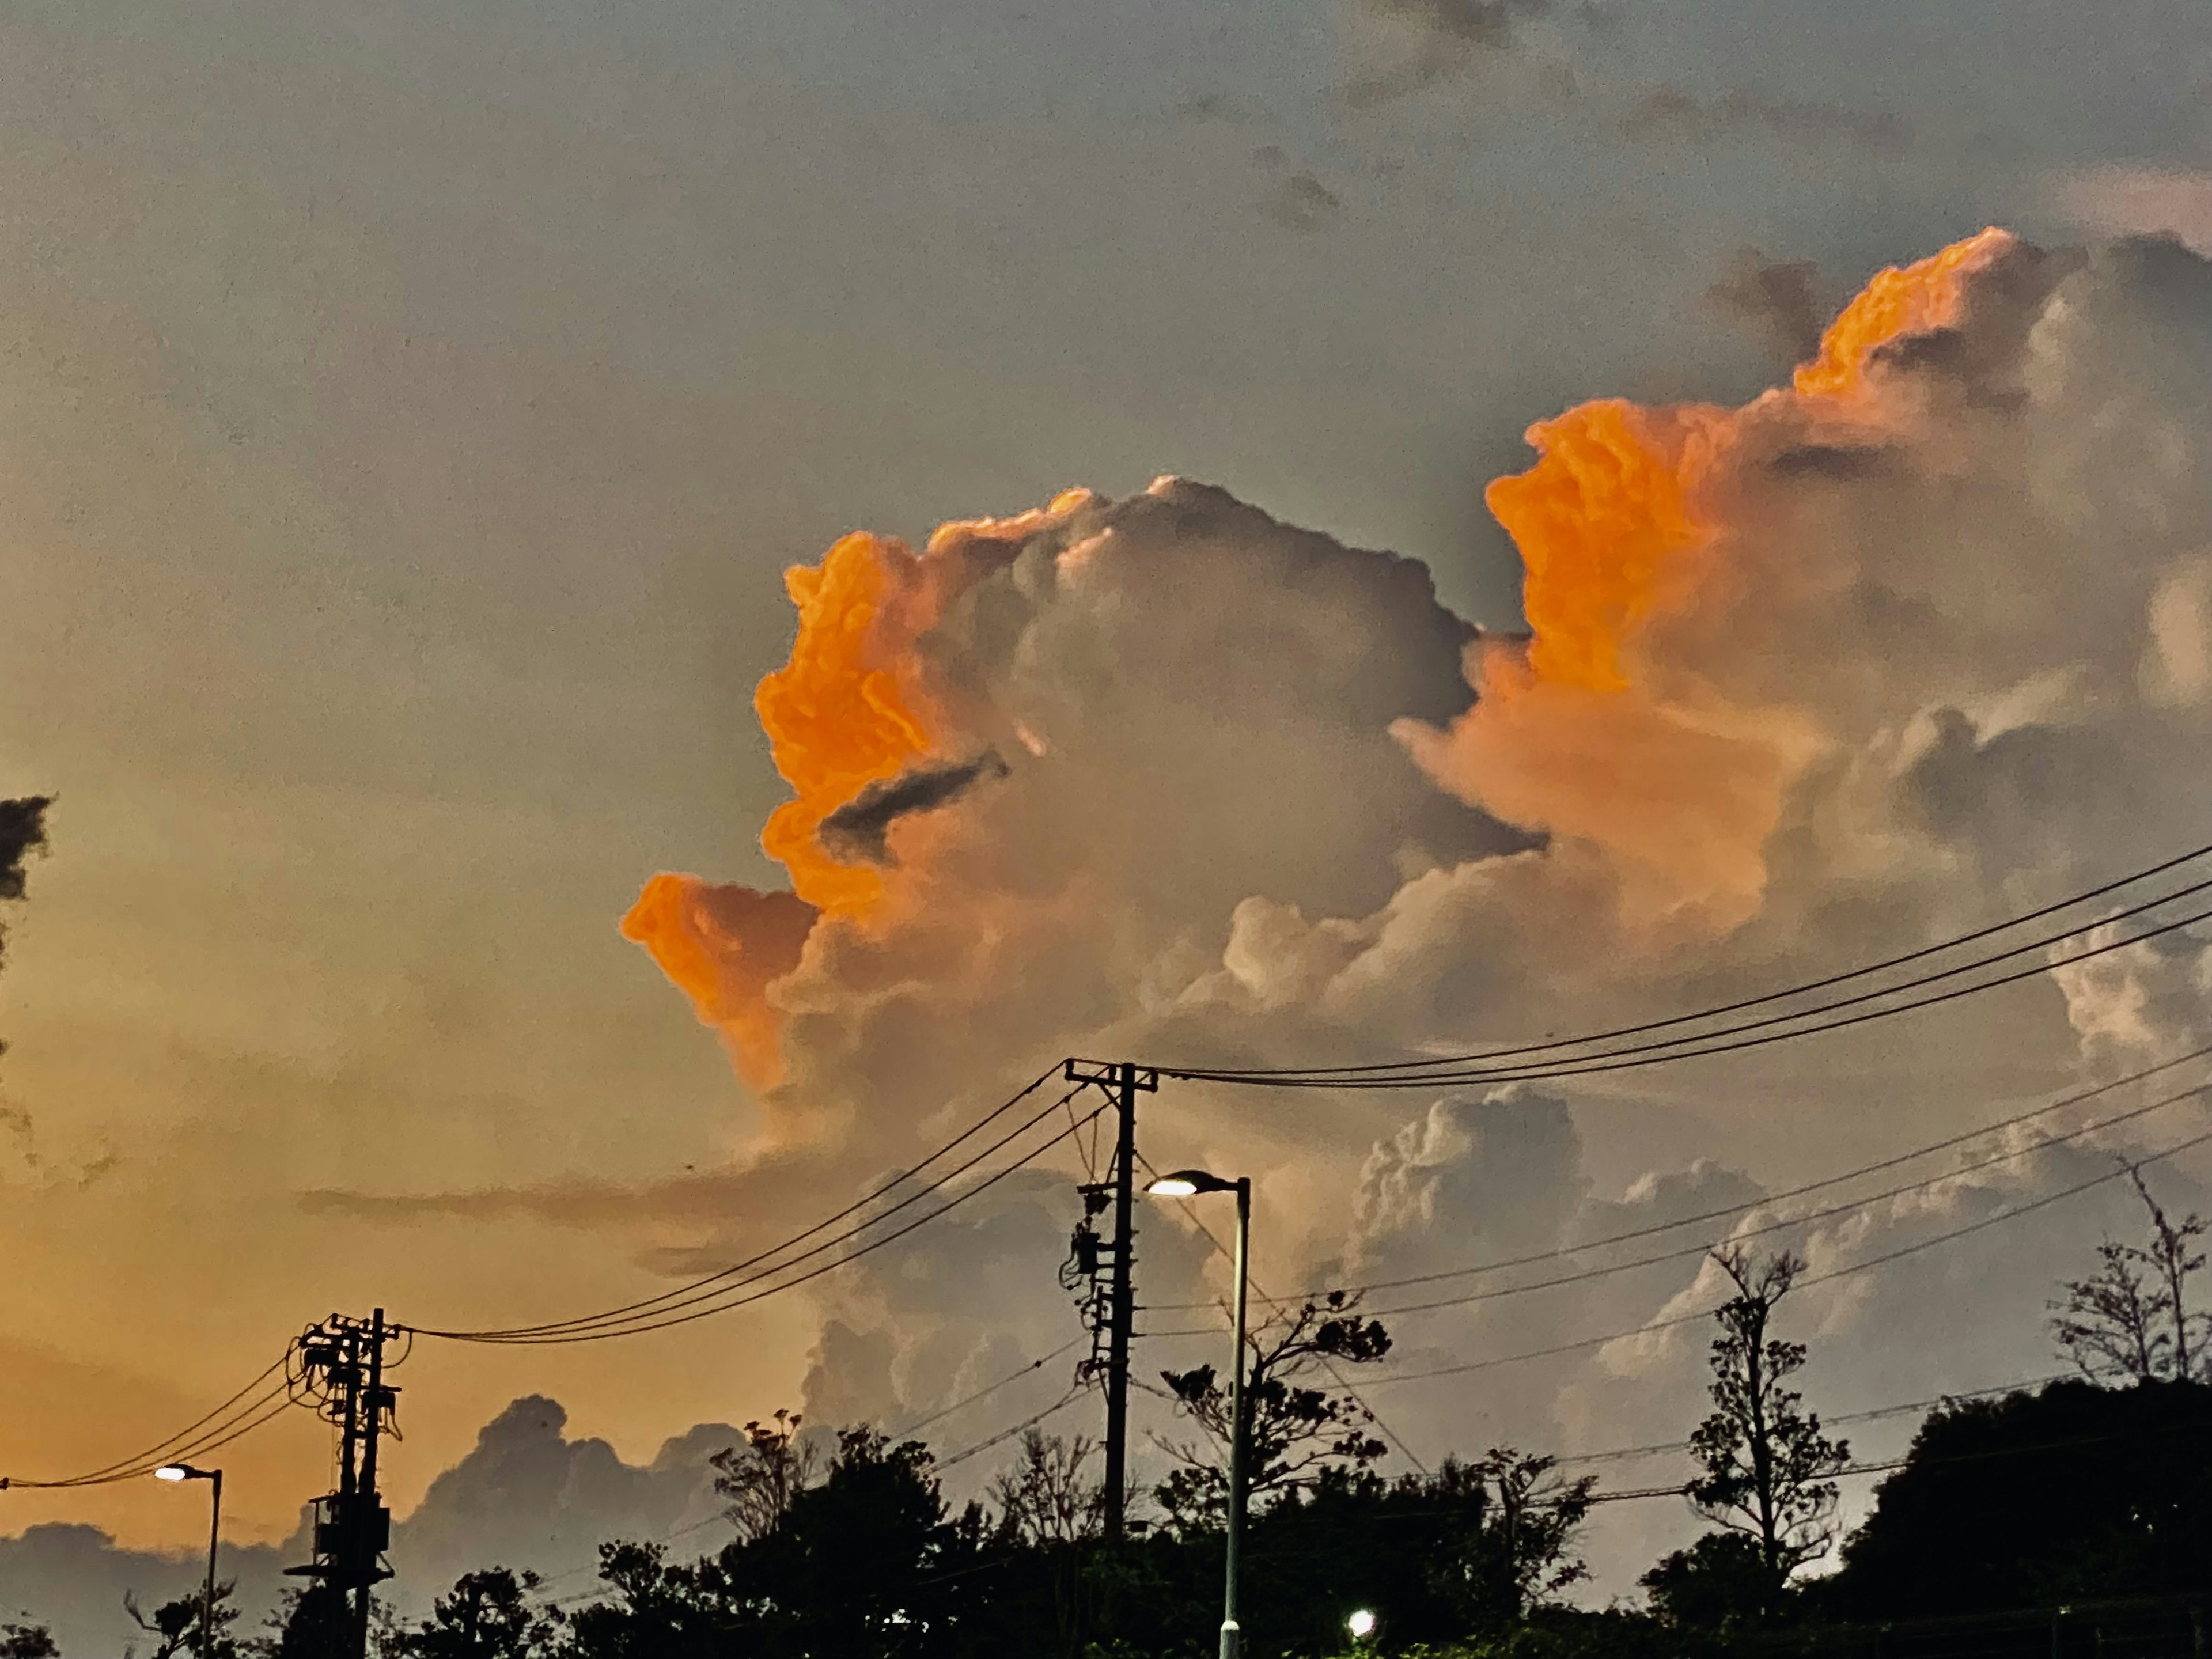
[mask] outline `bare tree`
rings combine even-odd
[[[1020,1462],[994,1480],[990,1492],[1000,1511],[1000,1528],[1044,1559],[1050,1577],[1060,1650],[1071,1655],[1079,1652],[1089,1614],[1082,1563],[1087,1548],[1103,1532],[1104,1486],[1085,1472],[1097,1444],[1082,1435],[1067,1441],[1031,1427],[1022,1436]]]
[[[1033,1428],[1022,1435],[1020,1462],[995,1478],[990,1490],[1005,1523],[1028,1546],[1036,1547],[1077,1543],[1097,1536],[1103,1528],[1104,1498],[1103,1483],[1086,1475],[1086,1467],[1097,1448],[1096,1443],[1080,1434],[1067,1441]]]
[[[2053,1335],[2069,1359],[2090,1380],[2140,1382],[2166,1378],[2212,1377],[2212,1314],[2191,1310],[2189,1281],[2206,1266],[2206,1255],[2197,1244],[2212,1224],[2196,1212],[2174,1224],[2148,1191],[2139,1166],[2129,1166],[2129,1175],[2151,1218],[2151,1235],[2148,1248],[2106,1239],[2098,1248],[2100,1267],[2090,1278],[2065,1283],[2063,1300],[2051,1304]]]
[[[1722,1331],[1711,1349],[1712,1412],[1691,1437],[1692,1452],[1705,1472],[1686,1488],[1693,1506],[1703,1517],[1753,1540],[1768,1586],[1767,1613],[1795,1571],[1825,1554],[1833,1541],[1838,1488],[1833,1478],[1849,1460],[1848,1443],[1823,1437],[1817,1415],[1802,1410],[1802,1396],[1784,1384],[1807,1360],[1803,1345],[1777,1340],[1770,1334],[1774,1310],[1805,1269],[1804,1261],[1789,1252],[1759,1264],[1741,1247],[1728,1247],[1712,1255],[1737,1290],[1715,1313]]]
[[[818,1462],[817,1446],[799,1439],[800,1415],[779,1408],[769,1425],[750,1420],[744,1426],[746,1443],[715,1453],[709,1461],[717,1472],[713,1483],[717,1494],[729,1500],[725,1512],[744,1540],[757,1540],[775,1532],[797,1495],[813,1483]]]
[[[1495,1535],[1498,1596],[1516,1623],[1589,1575],[1587,1565],[1573,1553],[1574,1537],[1586,1517],[1597,1480],[1593,1474],[1568,1480],[1556,1474],[1555,1457],[1523,1454],[1510,1449],[1494,1449],[1474,1468],[1486,1482],[1494,1514],[1486,1530]]]
[[[1279,1311],[1248,1336],[1246,1489],[1251,1501],[1311,1484],[1325,1467],[1364,1468],[1386,1454],[1387,1444],[1373,1436],[1373,1414],[1348,1391],[1336,1392],[1300,1380],[1338,1363],[1356,1365],[1379,1360],[1389,1352],[1391,1339],[1381,1323],[1357,1313],[1357,1297],[1334,1291],[1322,1301],[1307,1301],[1293,1312]],[[1161,1447],[1182,1464],[1157,1490],[1160,1503],[1182,1525],[1218,1519],[1225,1510],[1225,1453],[1231,1433],[1227,1389],[1211,1364],[1163,1376],[1180,1406],[1207,1433],[1212,1447],[1160,1441]]]

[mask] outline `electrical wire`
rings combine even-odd
[[[1545,1250],[1400,1278],[1321,1286],[1291,1300],[1313,1299],[1340,1291],[1361,1293],[1409,1287],[1553,1261],[1702,1224],[1741,1215],[1893,1168],[2044,1117],[2199,1060],[2212,1058],[2211,1042],[2097,1085],[2083,1089],[2008,1117],[1795,1187],[1744,1202]],[[1149,1305],[1153,1311],[1194,1311],[1218,1305],[1208,1301]],[[1160,1332],[1153,1334],[1166,1336],[1182,1333]]]
[[[458,1340],[488,1340],[494,1337],[518,1337],[580,1328],[657,1309],[755,1267],[884,1198],[1013,1109],[1060,1072],[1057,1063],[945,1144],[840,1210],[765,1250],[684,1285],[603,1312],[536,1325],[479,1331],[419,1329],[421,1334]],[[915,1196],[919,1197],[944,1183],[944,1177]],[[770,1267],[756,1279],[779,1270]],[[893,1210],[915,1200],[911,1196]]]
[[[1411,1449],[1402,1437],[1379,1415],[1328,1357],[1321,1355],[1321,1364],[1338,1386],[1357,1403],[1395,1449],[1425,1476],[1431,1472],[1427,1466]],[[1232,1254],[1202,1220],[1187,1199],[1179,1202],[1186,1217],[1218,1256],[1233,1260]],[[1159,1173],[1139,1150],[1135,1156],[1151,1177],[1157,1181]],[[1285,1305],[1261,1293],[1260,1299],[1272,1306]]]
[[[141,1477],[156,1468],[229,1443],[237,1434],[209,1443],[210,1437],[220,1434],[241,1418],[262,1408],[278,1395],[284,1395],[289,1404],[289,1384],[283,1382],[234,1413],[234,1409],[266,1380],[287,1366],[292,1351],[288,1350],[224,1401],[192,1423],[139,1453],[77,1475],[49,1480],[0,1477],[0,1488],[58,1489],[105,1484]]]
[[[1796,1281],[1801,1289],[1856,1275],[2044,1208],[2130,1174],[2132,1170],[2178,1155],[2212,1140],[2212,1131],[2207,1131],[2109,1171],[1883,1254]],[[1364,1380],[1370,1386],[1462,1375],[1605,1346],[1612,1343],[1680,1327],[1711,1317],[1710,1310],[1696,1310],[1623,1330],[1511,1354],[1458,1363],[1424,1370],[1380,1374]]]
[[[1036,1373],[1052,1360],[1071,1351],[1085,1339],[1080,1335],[1012,1373],[893,1432],[892,1439],[906,1440],[921,1430],[947,1418],[1000,1389]]]
[[[1916,950],[1777,991],[1680,1015],[1566,1038],[1456,1054],[1337,1066],[1261,1068],[1163,1069],[1163,1074],[1188,1079],[1237,1082],[1288,1079],[1348,1079],[1370,1073],[1431,1072],[1589,1046],[1714,1019],[1867,978],[1985,939],[2133,886],[2212,854],[2210,843],[2051,904]],[[1850,1000],[1862,1000],[1915,988],[2066,939],[2212,887],[2208,879],[1983,960]],[[1802,1018],[1850,1004],[1848,1000],[1778,1018]],[[1691,1036],[1654,1046],[1705,1040]]]
[[[608,1316],[603,1323],[585,1328],[582,1321],[568,1322],[566,1328],[524,1328],[519,1330],[473,1333],[423,1330],[421,1334],[472,1342],[526,1346],[554,1345],[605,1340],[673,1328],[739,1308],[794,1288],[881,1249],[965,1203],[1031,1163],[1111,1106],[1103,1104],[1076,1123],[1060,1130],[1014,1162],[905,1225],[796,1276],[744,1294],[736,1294],[858,1235],[909,1204],[941,1189],[951,1179],[993,1155],[1060,1109],[1062,1103],[1056,1101],[990,1147],[889,1210],[748,1279],[689,1297],[649,1313]],[[1089,1085],[1079,1083],[1071,1095]]]
[[[1895,995],[1919,986],[1988,966],[2027,951],[2048,950],[2049,941],[2040,941],[1903,986],[1883,988],[1794,1013],[1777,1015],[1707,1033],[1575,1057],[1550,1065],[1354,1078],[1199,1073],[1163,1068],[1160,1075],[1237,1085],[1346,1090],[1388,1090],[1550,1080],[1645,1067],[1741,1051],[1827,1033],[1937,1006],[2020,982],[2212,920],[2211,908],[2139,932],[2090,946],[2068,956],[2046,959],[1996,977],[1891,1006],[1866,1009],[1845,1018],[1748,1036],[1741,1033],[1811,1019],[1820,1014]],[[2107,917],[2091,926],[2100,927],[2113,919]]]
[[[1042,1424],[1091,1390],[1087,1383],[1078,1383],[1052,1405],[1027,1419],[971,1445],[934,1462],[934,1468],[939,1470],[951,1468],[1023,1433]]]

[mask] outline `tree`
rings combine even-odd
[[[319,1580],[299,1590],[288,1592],[282,1607],[269,1617],[274,1637],[254,1644],[265,1659],[328,1659],[329,1655],[343,1651],[347,1632],[352,1629],[350,1611],[344,1591]]]
[[[431,1616],[412,1630],[398,1633],[387,1650],[405,1659],[526,1659],[550,1651],[563,1626],[557,1609],[531,1602],[541,1583],[536,1573],[495,1567],[463,1575],[447,1595],[434,1601]]]
[[[2212,1378],[2212,1313],[2192,1312],[2189,1299],[2190,1280],[2206,1266],[2206,1255],[2196,1243],[2212,1226],[2202,1214],[2192,1213],[2176,1224],[2150,1194],[2139,1166],[2129,1166],[2128,1173],[2151,1218],[2151,1236],[2147,1248],[2106,1239],[2099,1246],[2100,1268],[2087,1279],[2066,1282],[2064,1300],[2051,1304],[2052,1329],[2060,1347],[2086,1378],[2096,1382]]]
[[[1097,1444],[1080,1434],[1067,1441],[1031,1427],[1022,1437],[1019,1462],[994,1480],[990,1493],[999,1510],[1001,1537],[1040,1559],[1049,1577],[1054,1620],[1063,1651],[1077,1653],[1088,1611],[1083,1593],[1085,1555],[1103,1530],[1104,1498],[1103,1484],[1085,1473]]]
[[[44,1626],[12,1623],[0,1623],[0,1659],[58,1659],[59,1650],[49,1630]]]
[[[987,1528],[980,1506],[949,1515],[927,1448],[919,1441],[894,1442],[871,1427],[842,1430],[821,1481],[794,1494],[780,1525],[765,1536],[730,1545],[701,1583],[728,1627],[749,1632],[760,1654],[921,1655],[945,1651],[969,1583],[963,1576],[982,1556]]]
[[[1687,1547],[1669,1553],[1639,1577],[1638,1583],[1649,1595],[1652,1611],[1664,1622],[1677,1628],[1726,1632],[1758,1620],[1769,1598],[1771,1581],[1759,1542],[1743,1532],[1723,1530],[1704,1534]]]
[[[1560,1591],[1588,1577],[1588,1568],[1573,1552],[1574,1539],[1588,1513],[1595,1476],[1564,1480],[1556,1474],[1555,1458],[1496,1448],[1472,1466],[1449,1460],[1431,1484],[1438,1497],[1469,1488],[1475,1500],[1470,1520],[1432,1546],[1429,1572],[1470,1628],[1492,1632],[1519,1626],[1533,1610],[1553,1602]]]
[[[140,1629],[156,1639],[148,1659],[174,1659],[180,1655],[193,1659],[203,1651],[201,1636],[204,1593],[198,1592],[162,1603],[150,1618],[143,1613],[135,1595],[125,1593],[125,1610]],[[216,1587],[212,1614],[214,1634],[212,1653],[219,1659],[234,1659],[241,1649],[230,1630],[240,1614],[231,1600],[235,1583],[220,1581]]]
[[[1340,1290],[1287,1314],[1277,1313],[1248,1337],[1246,1491],[1255,1510],[1262,1499],[1310,1485],[1328,1468],[1364,1468],[1387,1453],[1387,1445],[1372,1434],[1373,1415],[1355,1397],[1302,1382],[1301,1379],[1337,1363],[1357,1365],[1381,1359],[1390,1349],[1390,1338],[1382,1323],[1358,1314],[1356,1298]],[[1158,1500],[1181,1528],[1219,1524],[1225,1510],[1225,1452],[1231,1434],[1229,1396],[1213,1366],[1161,1374],[1183,1410],[1202,1427],[1220,1453],[1188,1443],[1159,1443],[1182,1465],[1156,1489]]]
[[[1838,1490],[1833,1477],[1849,1461],[1848,1443],[1823,1437],[1817,1415],[1802,1410],[1802,1396],[1784,1385],[1807,1361],[1804,1346],[1775,1340],[1770,1334],[1774,1310],[1804,1270],[1805,1262],[1790,1252],[1758,1264],[1740,1246],[1712,1255],[1737,1291],[1715,1314],[1723,1332],[1711,1347],[1712,1413],[1693,1431],[1690,1449],[1705,1472],[1686,1488],[1693,1507],[1707,1520],[1747,1535],[1757,1544],[1766,1589],[1759,1612],[1771,1617],[1793,1572],[1831,1547]]]
[[[714,1454],[709,1461],[717,1472],[713,1484],[717,1493],[729,1500],[726,1512],[744,1539],[757,1540],[774,1531],[789,1509],[793,1498],[814,1481],[817,1461],[817,1447],[799,1438],[801,1417],[779,1407],[770,1425],[750,1420],[744,1426],[745,1443]]]
[[[2212,1557],[2212,1384],[2154,1380],[2118,1390],[2068,1378],[2032,1393],[1949,1404],[1928,1416],[1917,1432],[1904,1467],[1880,1484],[1872,1512],[1844,1547],[1841,1570],[1816,1589],[1845,1618],[1931,1618],[2114,1597],[2166,1595],[2204,1589]]]

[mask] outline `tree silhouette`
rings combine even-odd
[[[143,1613],[135,1596],[125,1593],[125,1608],[138,1628],[156,1639],[146,1659],[173,1659],[177,1655],[197,1656],[204,1651],[201,1637],[204,1595],[197,1593],[161,1604],[150,1618]],[[220,1582],[216,1584],[211,1616],[215,1637],[211,1650],[216,1659],[234,1659],[242,1649],[230,1630],[240,1614],[231,1599],[235,1582]]]
[[[1556,1474],[1555,1458],[1494,1448],[1482,1460],[1468,1466],[1449,1460],[1431,1484],[1441,1496],[1469,1481],[1479,1500],[1475,1523],[1446,1537],[1434,1551],[1429,1573],[1474,1629],[1495,1629],[1517,1626],[1565,1589],[1589,1576],[1587,1566],[1573,1552],[1573,1540],[1589,1511],[1595,1476],[1564,1480]]]
[[[745,1443],[714,1454],[708,1461],[717,1472],[713,1483],[717,1494],[729,1500],[726,1513],[744,1539],[757,1540],[775,1531],[797,1495],[814,1482],[817,1462],[817,1447],[798,1438],[801,1418],[779,1407],[770,1425],[751,1420],[744,1425]]]
[[[1751,1538],[1757,1545],[1765,1590],[1759,1613],[1771,1617],[1790,1577],[1798,1568],[1826,1553],[1833,1540],[1838,1488],[1832,1477],[1848,1462],[1848,1444],[1823,1437],[1817,1415],[1802,1410],[1802,1396],[1784,1385],[1807,1361],[1804,1346],[1775,1340],[1770,1334],[1773,1311],[1804,1270],[1804,1261],[1789,1252],[1758,1264],[1739,1246],[1712,1254],[1738,1292],[1715,1311],[1723,1333],[1711,1345],[1710,1394],[1716,1408],[1692,1435],[1691,1451],[1705,1472],[1686,1488],[1693,1506],[1704,1518]]]
[[[495,1567],[463,1575],[447,1595],[435,1600],[431,1616],[412,1630],[398,1632],[386,1646],[387,1653],[400,1659],[527,1659],[550,1650],[562,1630],[559,1610],[531,1601],[541,1582],[535,1573]]]
[[[0,1624],[0,1659],[58,1659],[59,1650],[50,1632],[45,1626],[11,1623]]]
[[[2148,1191],[2139,1166],[2129,1166],[2130,1179],[2150,1215],[2151,1236],[2147,1248],[2106,1239],[2099,1246],[2100,1268],[2087,1279],[2066,1282],[2063,1300],[2051,1304],[2053,1333],[2060,1347],[2085,1377],[2096,1382],[2212,1379],[2212,1315],[2191,1310],[2189,1281],[2206,1267],[2206,1255],[2197,1244],[2211,1225],[2198,1213],[2174,1224]]]
[[[1379,1360],[1389,1352],[1391,1339],[1382,1323],[1357,1313],[1357,1297],[1334,1291],[1321,1301],[1308,1301],[1291,1314],[1277,1313],[1248,1337],[1246,1491],[1255,1510],[1262,1499],[1312,1484],[1325,1468],[1364,1468],[1387,1453],[1386,1444],[1372,1434],[1373,1415],[1352,1396],[1300,1381],[1334,1362],[1356,1365]],[[1157,1488],[1156,1496],[1180,1528],[1218,1525],[1224,1513],[1231,1407],[1226,1389],[1212,1364],[1161,1375],[1182,1409],[1206,1431],[1212,1448],[1164,1441],[1158,1443],[1182,1465]]]
[[[1000,1535],[1040,1559],[1049,1578],[1055,1624],[1063,1652],[1076,1653],[1089,1609],[1083,1592],[1085,1557],[1103,1530],[1104,1496],[1103,1483],[1085,1474],[1097,1443],[1079,1435],[1068,1441],[1032,1427],[1023,1434],[1018,1462],[994,1479],[989,1492],[999,1510]]]

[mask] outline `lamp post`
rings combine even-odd
[[[186,1464],[166,1465],[154,1471],[155,1478],[173,1483],[204,1479],[211,1482],[211,1504],[209,1557],[201,1621],[201,1659],[214,1659],[214,1617],[222,1473],[220,1469],[203,1470]]]
[[[1238,1601],[1241,1547],[1246,1506],[1244,1461],[1246,1454],[1248,1401],[1244,1379],[1251,1184],[1249,1178],[1225,1179],[1200,1170],[1183,1170],[1155,1178],[1146,1190],[1157,1196],[1185,1197],[1206,1193],[1234,1192],[1237,1197],[1237,1226],[1234,1260],[1234,1344],[1230,1376],[1231,1438],[1223,1623],[1220,1629],[1219,1659],[1239,1659],[1241,1646]]]

